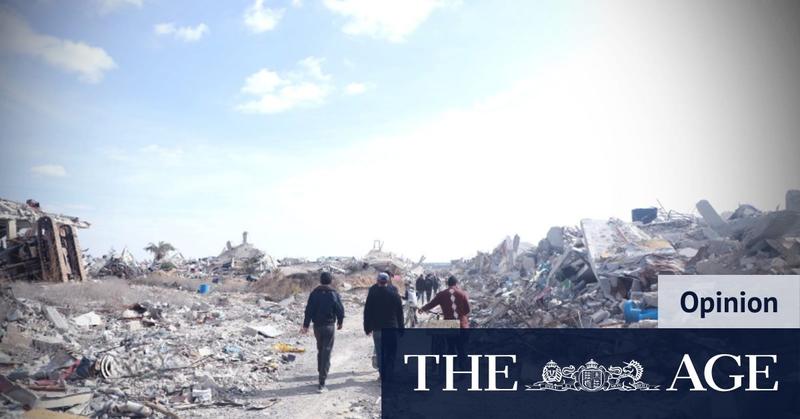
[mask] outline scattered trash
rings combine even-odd
[[[228,354],[239,354],[243,351],[240,347],[233,345],[226,345],[223,349],[224,352]]]
[[[211,389],[192,389],[192,398],[194,402],[199,403],[208,403],[212,401],[212,393]]]
[[[273,346],[276,351],[283,353],[304,353],[305,349],[301,347],[291,345],[283,342],[279,342]]]
[[[646,309],[641,309],[633,300],[628,300],[623,303],[623,308],[624,318],[627,323],[635,323],[645,319],[656,320],[658,319],[658,308]]]

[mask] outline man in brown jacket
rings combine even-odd
[[[467,294],[457,286],[458,282],[454,276],[450,276],[447,281],[448,288],[438,293],[430,302],[419,309],[420,313],[429,311],[436,306],[440,306],[445,320],[459,320],[461,329],[469,328],[469,320],[468,316],[470,309]]]

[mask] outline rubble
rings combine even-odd
[[[749,205],[740,205],[731,215],[721,216],[706,199],[696,203],[699,216],[658,209],[654,219],[650,209],[633,209],[631,223],[616,219],[602,220],[583,219],[578,227],[552,227],[536,246],[524,243],[517,237],[505,239],[489,253],[480,252],[472,259],[451,261],[451,273],[461,277],[473,301],[472,321],[479,327],[648,327],[657,324],[658,290],[658,275],[725,274],[800,274],[800,213],[797,206],[799,191],[788,191],[786,197],[786,210],[763,212]]]
[[[218,256],[208,261],[212,272],[216,273],[233,272],[246,275],[251,274],[261,275],[274,269],[276,265],[272,257],[257,248],[248,242],[248,234],[246,231],[242,233],[242,243],[236,246],[232,246],[230,241],[227,242],[225,248]]]
[[[305,298],[289,298],[279,303],[265,300],[262,295],[245,290],[233,292],[218,291],[205,296],[179,290],[107,279],[93,280],[94,284],[62,284],[69,287],[80,286],[104,287],[112,294],[121,286],[130,288],[132,295],[148,294],[153,299],[120,306],[113,294],[94,300],[83,298],[79,304],[56,304],[51,298],[70,298],[55,289],[46,294],[26,288],[26,297],[16,296],[17,285],[4,289],[0,298],[0,313],[3,325],[0,343],[0,390],[6,397],[0,401],[0,416],[20,411],[25,406],[50,412],[99,417],[129,416],[172,417],[183,416],[192,409],[211,406],[227,406],[234,409],[259,410],[269,406],[250,401],[250,396],[282,374],[283,369],[290,368],[297,354],[307,351],[298,339],[285,337],[284,330],[299,330]],[[345,293],[342,298],[349,310],[357,310],[355,298]],[[7,313],[20,312],[18,321],[9,322]],[[142,324],[132,329],[129,324]]]

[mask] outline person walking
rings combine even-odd
[[[389,275],[385,273],[380,273],[375,284],[369,289],[364,308],[363,324],[366,335],[373,338],[375,356],[380,379],[384,380],[392,376],[397,347],[397,339],[404,329],[403,312],[402,303],[399,294],[388,287]]]
[[[425,287],[426,301],[429,302],[432,300],[433,291],[434,287],[434,281],[433,277],[431,273],[428,273],[425,279]]]
[[[424,302],[424,296],[425,280],[423,275],[420,275],[416,280],[415,287],[417,295],[417,300],[420,302]]]
[[[441,281],[439,277],[434,273],[432,274],[433,284],[433,293],[434,295],[438,294],[439,291],[441,287]]]
[[[440,292],[428,303],[419,309],[420,313],[429,311],[436,306],[440,307],[445,320],[458,320],[461,329],[469,328],[469,320],[468,316],[470,309],[467,293],[458,287],[458,281],[454,276],[450,276],[447,281],[448,287]]]
[[[330,367],[330,361],[332,350],[334,345],[335,329],[342,330],[344,315],[344,308],[339,294],[331,285],[333,277],[329,272],[323,272],[320,276],[320,285],[310,293],[305,310],[301,334],[307,334],[310,325],[313,321],[313,330],[317,345],[317,360],[319,379],[318,391],[323,392],[327,391],[325,384]]]
[[[403,298],[406,306],[404,324],[407,327],[414,328],[418,324],[417,309],[418,309],[417,294],[412,281],[409,277],[405,282],[405,290]]]

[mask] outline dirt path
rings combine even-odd
[[[362,306],[347,305],[345,322],[342,330],[336,332],[335,340],[327,386],[329,391],[322,393],[317,392],[318,377],[317,373],[315,340],[312,333],[298,338],[307,352],[298,355],[293,363],[283,368],[279,378],[264,387],[253,392],[249,398],[255,404],[272,405],[266,409],[258,411],[243,411],[237,408],[195,410],[186,416],[250,418],[255,417],[298,418],[371,418],[380,416],[380,385],[377,371],[371,366],[372,340],[363,333],[362,324]],[[302,336],[292,330],[291,335]]]

